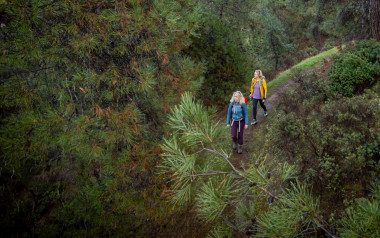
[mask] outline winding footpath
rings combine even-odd
[[[268,117],[271,117],[275,111],[280,101],[281,95],[285,89],[292,88],[295,84],[294,76],[298,78],[302,78],[319,69],[327,76],[327,72],[326,68],[330,68],[332,61],[332,57],[338,52],[336,48],[330,50],[304,60],[290,69],[280,74],[279,77],[268,83],[268,96],[266,104],[268,112]],[[242,162],[247,162],[252,158],[253,146],[254,148],[255,133],[261,126],[265,126],[267,122],[266,118],[263,115],[264,111],[258,104],[257,109],[257,125],[250,125],[249,128],[244,131],[244,135],[243,154],[237,154],[236,150],[232,154],[232,160],[236,165]],[[252,102],[248,102],[249,121],[252,121]],[[298,70],[299,73],[297,73],[292,77],[292,70]],[[225,112],[222,120],[225,121]],[[249,96],[248,94],[243,96]]]

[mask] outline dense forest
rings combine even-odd
[[[137,0],[5,0],[0,3],[0,35],[1,39],[0,138],[0,237],[380,237],[380,4],[377,0]],[[281,89],[280,100],[264,123],[252,133],[260,140],[250,141],[249,161],[240,161],[232,155],[231,138],[225,126],[226,107],[234,91],[248,92],[255,69],[261,69],[269,83],[281,73],[302,61],[334,47],[338,48],[338,53],[310,71],[292,70],[290,78],[293,82],[291,87]]]

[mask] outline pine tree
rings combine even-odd
[[[379,225],[380,227],[380,188],[379,184],[374,183],[371,191],[372,193],[369,199],[365,198],[356,199],[353,205],[347,208],[342,218],[339,222],[341,226],[338,230],[341,236],[345,238],[352,237],[371,237],[375,238],[380,236]]]
[[[2,55],[1,80],[1,206],[1,234],[40,236],[124,236],[149,233],[149,229],[139,228],[151,222],[150,229],[155,229],[170,211],[162,206],[159,198],[161,185],[154,176],[156,162],[160,151],[158,145],[164,132],[165,114],[184,90],[196,90],[202,67],[181,53],[190,43],[190,38],[197,28],[200,13],[194,1],[151,0],[141,1],[80,1],[33,1],[7,1],[1,4],[2,19],[1,44]]]
[[[174,108],[168,118],[168,124],[172,131],[172,135],[167,138],[162,146],[164,159],[161,165],[162,170],[172,179],[171,202],[176,205],[183,205],[190,202],[195,202],[197,212],[202,220],[214,227],[208,234],[212,237],[219,237],[228,236],[232,230],[250,235],[269,236],[287,236],[294,237],[309,234],[313,234],[322,229],[328,235],[333,236],[329,231],[329,226],[320,216],[318,207],[319,201],[313,197],[310,191],[295,181],[294,167],[286,163],[280,164],[272,162],[264,158],[257,158],[255,162],[247,164],[235,165],[231,158],[231,150],[226,142],[230,140],[227,130],[221,123],[214,120],[215,109],[205,107],[194,99],[191,94],[184,94],[180,104]],[[221,229],[227,225],[230,229]],[[291,186],[285,190],[290,181]]]
[[[283,63],[284,56],[290,52],[294,47],[288,40],[286,29],[283,24],[281,18],[278,14],[277,9],[281,9],[283,6],[276,1],[260,1],[257,12],[253,14],[253,19],[259,23],[258,31],[259,39],[264,43],[261,48],[260,53],[262,60],[269,59],[274,60],[274,67],[276,71],[279,70],[280,65]]]

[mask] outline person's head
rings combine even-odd
[[[241,104],[245,103],[244,97],[242,93],[239,91],[235,91],[237,92],[234,92],[232,97],[230,101],[231,102],[239,102]]]
[[[254,74],[254,77],[257,79],[262,77],[262,73],[261,70],[256,70]]]

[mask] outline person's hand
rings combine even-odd
[[[248,129],[248,125],[245,125],[245,129]]]
[[[227,128],[230,128],[230,124],[229,125],[228,123]]]
[[[263,99],[262,101],[264,104],[265,100],[265,99]]]

